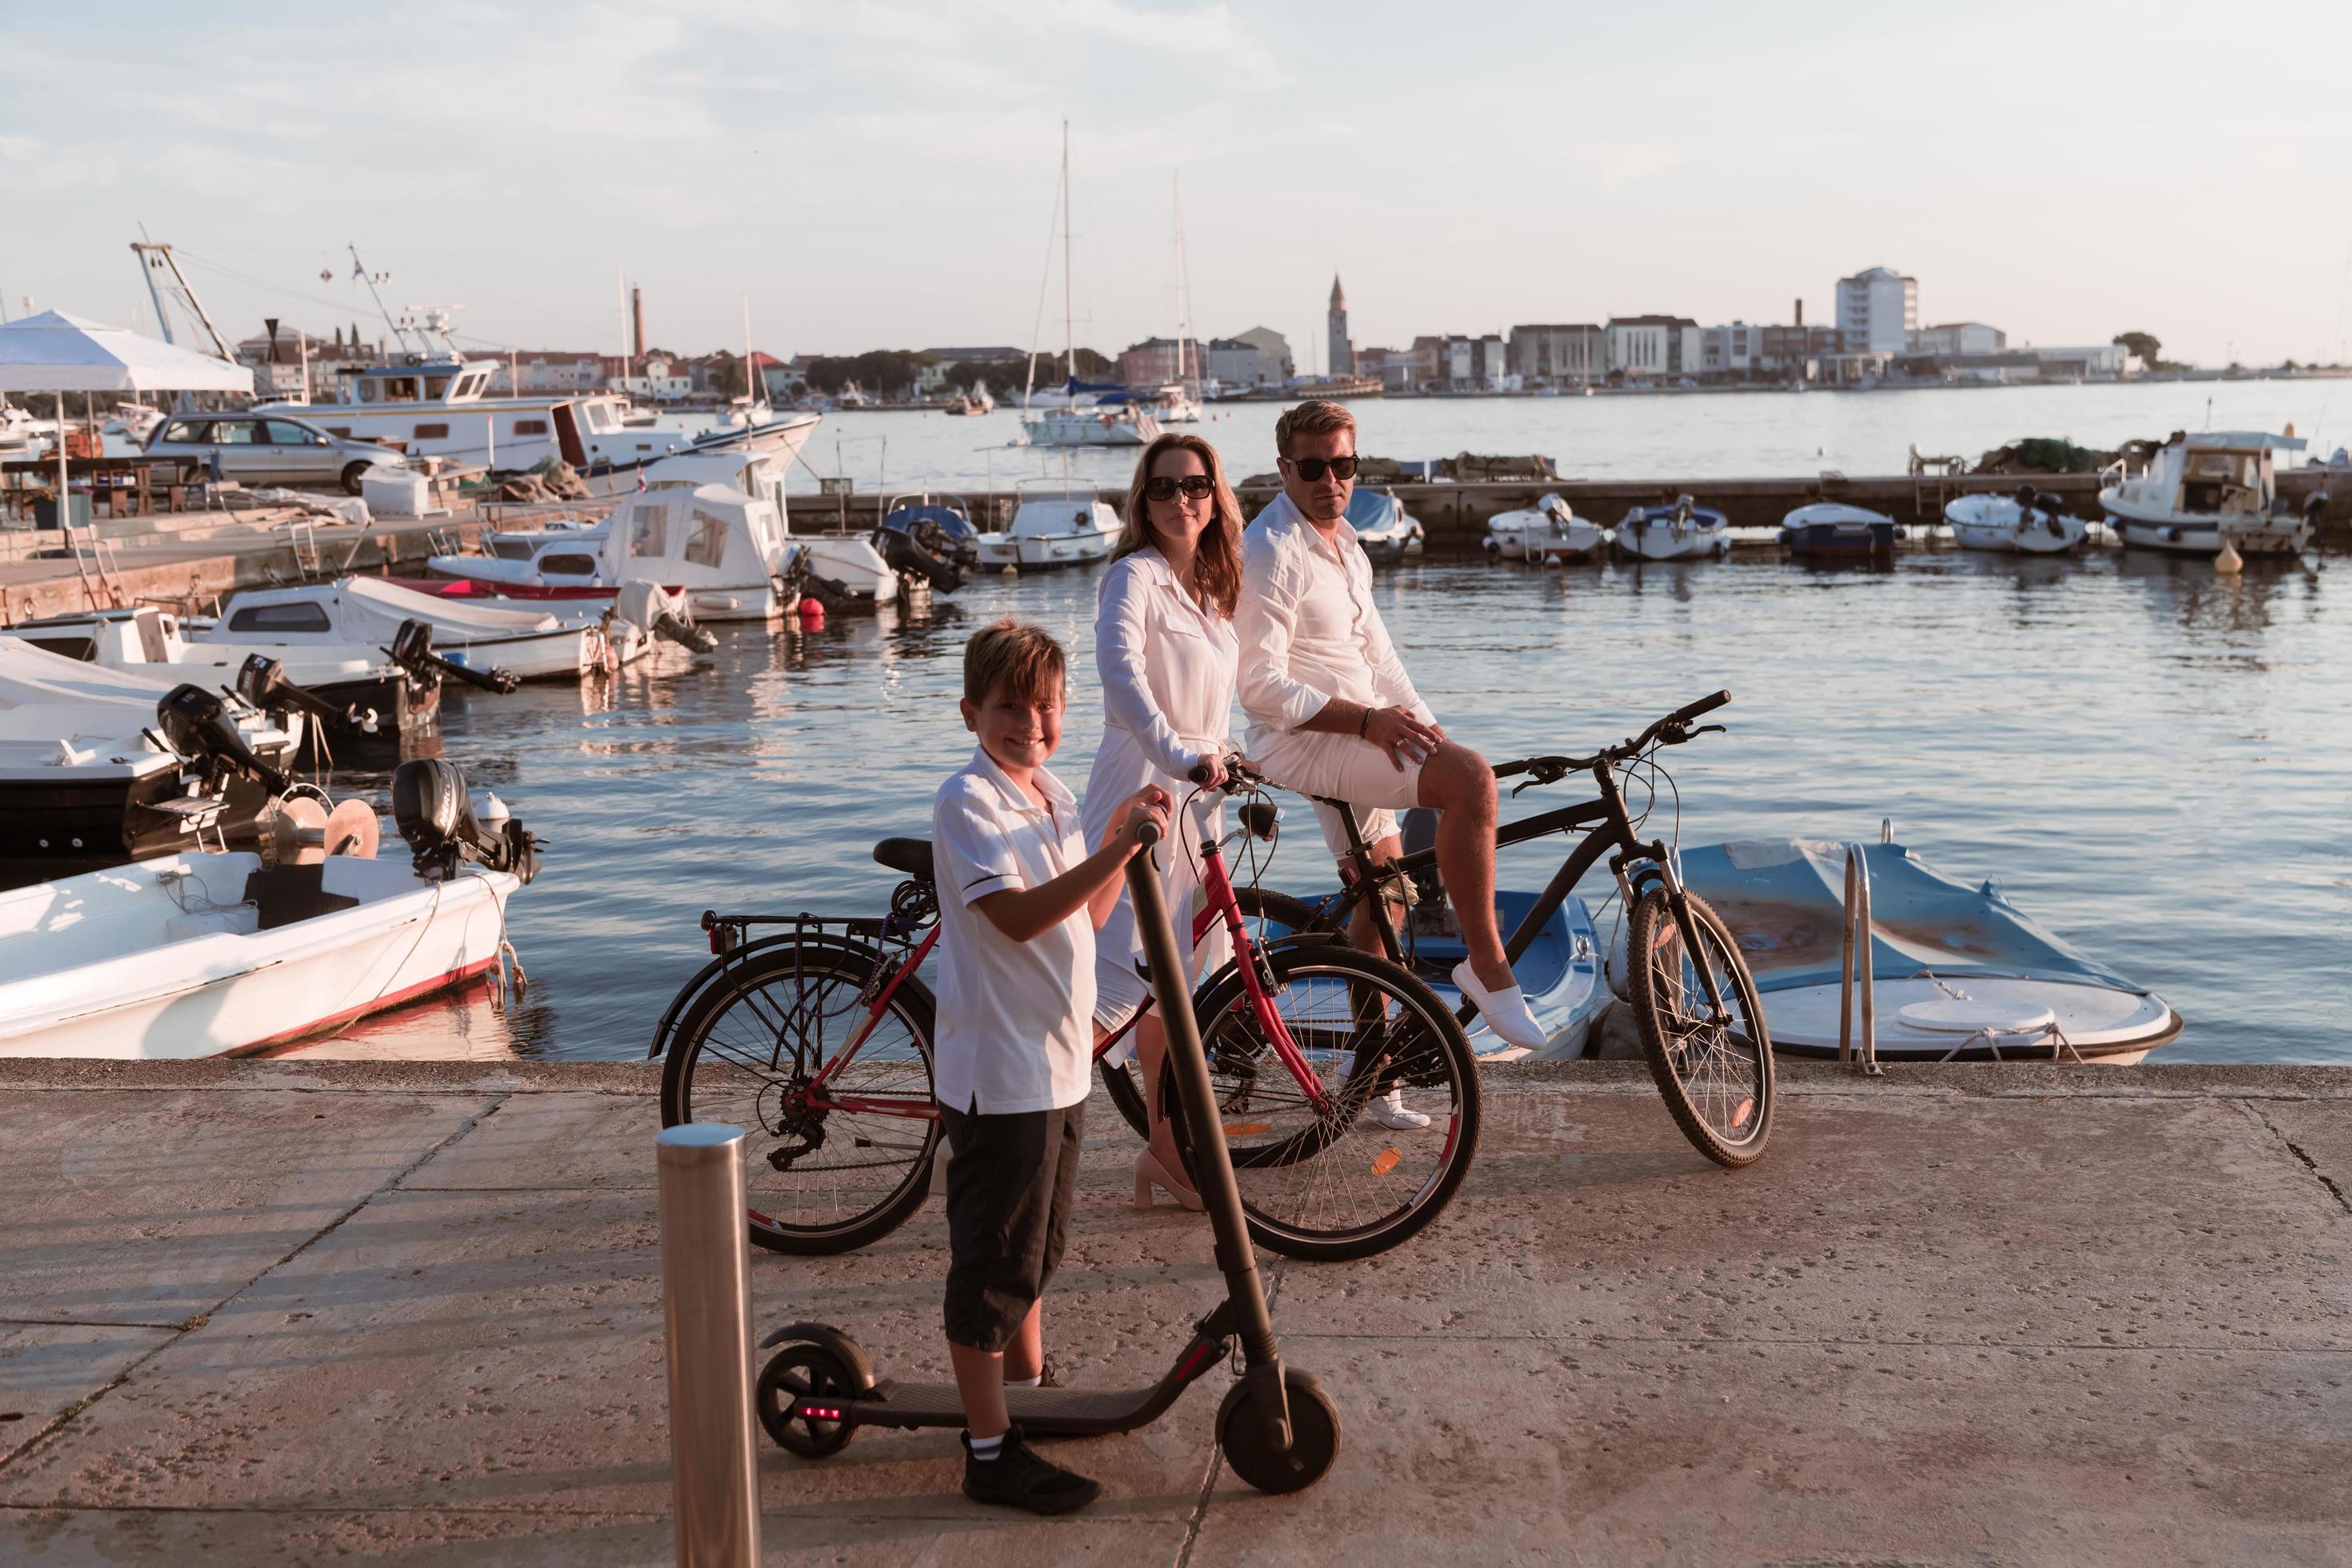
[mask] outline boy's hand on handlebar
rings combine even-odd
[[[1403,771],[1408,762],[1422,763],[1433,754],[1445,737],[1434,725],[1425,724],[1399,707],[1373,708],[1366,718],[1363,737],[1387,753],[1397,771]]]
[[[1162,837],[1166,836],[1172,801],[1165,790],[1157,785],[1146,785],[1124,800],[1114,811],[1109,834],[1110,841],[1129,852],[1140,847],[1139,828],[1148,822]]]
[[[1204,753],[1196,762],[1188,775],[1192,783],[1205,789],[1216,789],[1223,785],[1228,776],[1223,755],[1216,753]]]

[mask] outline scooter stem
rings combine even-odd
[[[1282,1368],[1218,1107],[1160,879],[1150,847],[1160,835],[1148,824],[1139,833],[1140,846],[1126,866],[1126,877],[1155,997],[1160,998],[1167,1060],[1174,1075],[1181,1110],[1191,1130],[1198,1192],[1213,1226],[1216,1260],[1223,1275],[1246,1370],[1276,1452],[1287,1454],[1293,1445]]]

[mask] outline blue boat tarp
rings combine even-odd
[[[925,521],[938,524],[950,539],[964,540],[976,538],[977,531],[967,516],[954,509],[934,504],[903,506],[891,511],[883,521],[881,528],[894,531],[909,531]]]
[[[2095,984],[2144,995],[2147,990],[2070,947],[2011,907],[1990,881],[1973,888],[1939,874],[1903,845],[1865,844],[1872,910],[1871,973],[1879,980],[1906,978],[1927,969],[1941,976],[1997,975]],[[1717,910],[1735,934],[1761,993],[1839,983],[1842,968],[1845,845],[1816,840],[1760,838],[1682,850],[1680,861],[1685,883]]]
[[[1402,504],[1391,494],[1360,487],[1355,491],[1346,510],[1346,521],[1359,532],[1385,528],[1394,522]]]

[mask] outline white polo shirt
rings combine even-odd
[[[1043,809],[979,747],[970,763],[943,784],[935,799],[931,843],[942,924],[932,1074],[939,1102],[961,1111],[1002,1114],[1060,1109],[1083,1101],[1089,1092],[1095,993],[1095,930],[1086,907],[1025,943],[1006,937],[972,901],[993,892],[1040,887],[1088,857],[1074,795],[1043,767],[1033,777],[1051,805]]]

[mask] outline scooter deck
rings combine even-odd
[[[1184,1385],[1179,1382],[1123,1390],[1095,1390],[1011,1388],[1004,1390],[1010,1416],[1028,1432],[1083,1436],[1124,1432],[1147,1425],[1172,1404]],[[855,1425],[912,1428],[961,1426],[966,1420],[959,1392],[953,1384],[897,1382],[885,1379],[859,1397],[843,1402],[844,1416]]]

